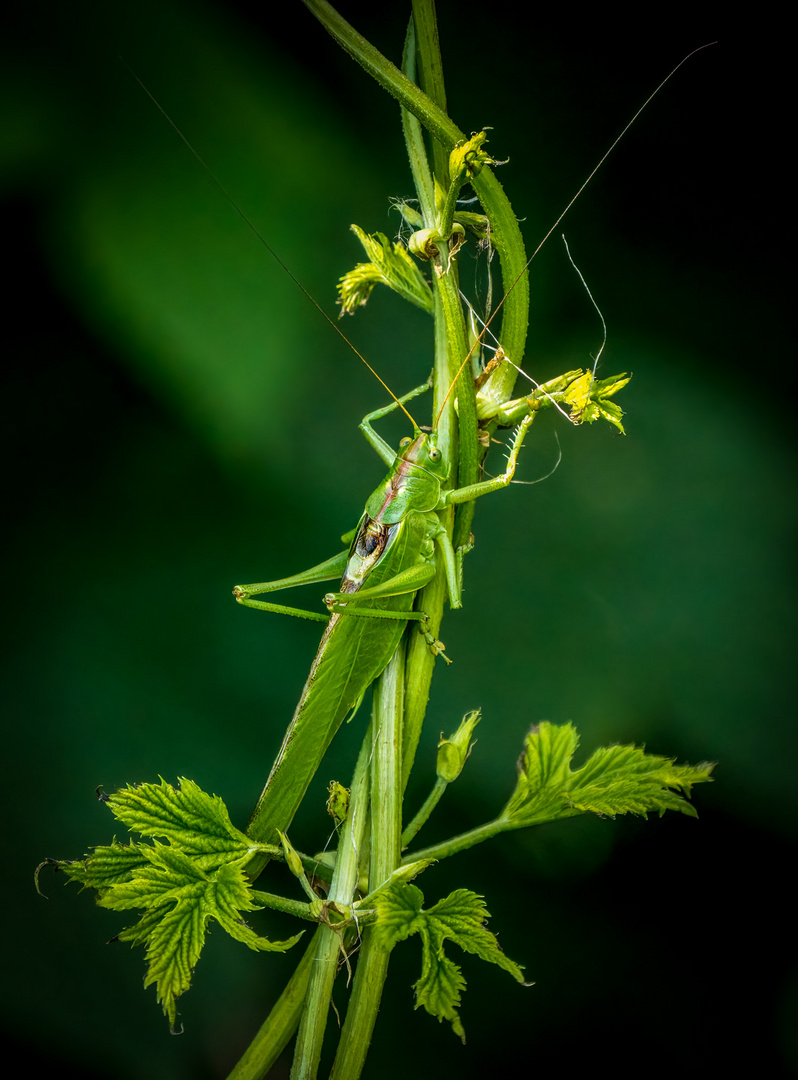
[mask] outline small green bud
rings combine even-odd
[[[348,812],[350,799],[350,791],[336,781],[331,781],[328,790],[327,811],[338,825],[342,824],[345,820]]]
[[[438,777],[448,783],[457,779],[464,766],[474,744],[471,739],[474,730],[481,718],[480,710],[474,710],[465,716],[456,732],[448,739],[443,739],[439,742],[436,771]]]
[[[443,236],[439,229],[425,229],[419,230],[411,235],[408,241],[408,250],[418,258],[425,260],[435,259],[439,254],[438,243],[443,240],[451,242],[452,247],[450,253],[450,259],[463,243],[465,236],[465,228],[457,222],[453,222],[451,230],[447,236]]]
[[[411,235],[408,241],[408,250],[417,257],[424,260],[430,260],[434,258],[438,255],[438,249],[436,243],[440,238],[438,231],[434,229],[427,228],[418,230]]]
[[[298,878],[305,878],[305,872],[299,855],[293,847],[288,839],[287,834],[278,831],[286,863],[292,874]]]
[[[404,201],[396,201],[393,205],[400,213],[403,219],[412,229],[416,230],[424,227],[424,220],[422,214],[417,210]]]

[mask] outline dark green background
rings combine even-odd
[[[4,1007],[7,1047],[22,1046],[30,1075],[199,1080],[225,1076],[279,991],[294,960],[254,955],[214,931],[180,1012],[186,1034],[171,1039],[151,991],[142,992],[143,955],[105,943],[125,922],[46,874],[47,902],[33,893],[31,871],[42,857],[73,857],[113,836],[113,824],[93,789],[184,774],[223,798],[243,826],[296,700],[319,637],[315,626],[241,611],[229,597],[233,582],[283,576],[332,554],[382,472],[356,428],[383,393],[251,235],[127,71],[128,63],[184,131],[250,219],[331,312],[335,280],[361,256],[347,225],[394,233],[386,199],[410,191],[395,105],[337,48],[298,3],[261,9],[165,3],[30,5],[6,39],[2,64],[2,179],[7,303],[4,370],[5,552]],[[701,819],[582,821],[510,836],[429,872],[420,884],[431,902],[460,885],[484,893],[504,950],[524,965],[534,989],[465,959],[467,1047],[412,1004],[420,957],[415,941],[396,953],[368,1077],[486,1076],[595,1070],[650,1077],[732,1068],[781,1077],[798,1062],[793,900],[796,828],[793,589],[792,322],[787,340],[782,160],[778,26],[728,26],[711,8],[670,6],[653,29],[601,8],[589,21],[569,10],[519,17],[503,3],[440,5],[441,34],[452,116],[466,131],[492,126],[490,150],[509,161],[500,174],[532,248],[640,103],[683,54],[717,36],[722,43],[690,60],[626,138],[563,224],[573,253],[608,321],[604,374],[631,369],[626,437],[557,425],[564,461],[547,483],[498,495],[479,507],[464,610],[443,625],[452,668],[439,670],[409,803],[414,810],[429,786],[437,735],[478,704],[485,716],[468,768],[429,827],[430,842],[485,820],[507,797],[525,729],[539,719],[576,722],[585,746],[633,740],[684,760],[718,759],[717,783],[695,792]],[[555,236],[532,267],[533,318],[526,364],[539,379],[587,363],[601,340],[596,317]],[[344,328],[397,392],[421,382],[430,364],[429,325],[390,296],[380,296]],[[342,9],[388,56],[398,58],[407,9]],[[543,423],[525,448],[520,474],[529,481],[548,472],[557,453],[552,424]],[[338,739],[322,777],[348,779],[363,717]],[[320,843],[322,782],[293,830],[300,847]],[[262,931],[287,936],[286,923],[262,919]]]

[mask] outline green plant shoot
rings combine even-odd
[[[474,709],[438,748],[435,785],[417,814],[406,824],[401,801],[416,752],[436,658],[447,658],[438,635],[445,601],[454,610],[462,606],[464,559],[473,545],[471,526],[475,501],[512,483],[524,441],[538,413],[553,407],[575,424],[603,419],[623,434],[622,410],[614,399],[630,375],[596,378],[596,364],[572,369],[517,397],[513,391],[528,322],[527,258],[517,219],[492,169],[484,130],[468,138],[448,118],[433,2],[414,0],[400,71],[322,0],[305,3],[337,41],[399,102],[418,205],[401,204],[402,214],[412,233],[406,244],[354,227],[368,257],[340,280],[341,311],[352,313],[368,300],[376,283],[386,285],[434,318],[434,366],[429,380],[364,417],[360,430],[389,470],[338,554],[303,573],[233,589],[239,604],[259,611],[311,619],[327,624],[298,704],[245,832],[233,825],[223,802],[189,780],[131,785],[101,800],[137,839],[101,845],[79,860],[45,860],[95,895],[100,906],[140,914],[118,937],[146,950],[147,975],[173,1030],[211,923],[256,952],[285,952],[299,942],[303,929],[275,941],[257,932],[245,920],[268,907],[316,928],[286,988],[231,1074],[229,1080],[260,1080],[296,1034],[292,1080],[313,1080],[319,1072],[336,973],[356,966],[333,1066],[336,1080],[355,1080],[362,1075],[392,951],[413,936],[421,939],[421,973],[413,988],[417,1005],[465,1039],[460,1010],[466,978],[447,952],[452,944],[503,970],[527,987],[522,965],[506,956],[486,924],[489,915],[482,896],[462,887],[429,904],[414,880],[435,864],[505,832],[589,814],[605,817],[675,810],[695,816],[688,799],[694,784],[709,781],[712,765],[680,765],[631,745],[598,749],[578,769],[571,766],[579,739],[572,724],[534,723],[525,737],[514,789],[491,819],[423,850],[408,850],[449,786],[466,771],[481,713]],[[354,716],[372,687],[374,704],[348,790],[333,782],[327,807],[336,824],[337,847],[315,857],[294,848],[289,827],[342,722]],[[477,334],[460,300],[456,255],[471,234],[496,248],[506,295]],[[283,589],[338,580],[317,612],[264,599]],[[372,425],[399,408],[413,429],[394,451]],[[510,429],[506,466],[492,479],[483,474],[486,452],[500,429]],[[503,309],[501,341],[485,368],[477,360],[498,307]],[[433,423],[422,429],[406,406],[430,390]],[[285,865],[272,868],[279,891],[263,892],[253,885],[269,861]],[[480,214],[462,207],[461,190],[470,184],[482,205]]]

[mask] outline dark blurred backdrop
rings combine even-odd
[[[232,583],[287,575],[332,554],[382,472],[356,428],[383,393],[247,229],[129,73],[133,69],[306,287],[333,312],[335,280],[361,256],[348,224],[395,233],[387,197],[411,192],[396,108],[299,5],[140,3],[27,4],[4,35],[0,87],[5,283],[4,403],[6,539],[3,1009],[9,1049],[22,1048],[27,1075],[203,1080],[225,1076],[280,990],[295,960],[253,954],[214,932],[180,1011],[186,1034],[170,1039],[152,990],[142,992],[143,954],[105,943],[125,922],[48,876],[45,901],[33,893],[32,869],[42,857],[75,857],[114,834],[94,787],[187,775],[225,799],[236,822],[244,825],[300,690],[319,636],[314,625],[257,615],[231,602]],[[623,398],[629,435],[557,425],[564,460],[545,485],[516,488],[479,506],[464,611],[443,624],[452,668],[439,671],[408,803],[415,810],[432,780],[435,740],[473,706],[484,707],[478,748],[423,838],[431,842],[484,820],[506,799],[525,729],[539,719],[576,722],[585,747],[633,740],[686,761],[719,760],[716,783],[694,792],[701,819],[582,821],[510,836],[434,869],[421,884],[431,903],[458,885],[484,893],[503,947],[537,984],[522,990],[502,973],[464,959],[466,1047],[412,1004],[420,960],[416,941],[397,951],[368,1076],[407,1076],[406,1047],[421,1078],[450,1068],[463,1078],[599,1069],[623,1077],[751,1069],[773,1078],[796,1070],[798,984],[789,869],[796,851],[792,442],[794,301],[784,285],[791,251],[784,232],[787,71],[766,12],[738,27],[710,6],[676,4],[644,13],[531,11],[500,3],[441,3],[439,17],[451,115],[466,132],[488,125],[504,183],[532,249],[639,104],[687,51],[718,37],[721,43],[691,59],[647,110],[562,225],[610,330],[602,372],[635,371]],[[597,319],[555,236],[532,266],[533,315],[526,364],[539,379],[587,363],[602,339]],[[379,296],[345,328],[397,392],[421,382],[431,362],[430,326],[392,296]],[[386,54],[398,60],[408,7],[350,4],[341,9]],[[522,456],[523,479],[545,475],[558,455],[553,423],[542,423]],[[338,739],[323,774],[348,780],[363,717]],[[293,830],[300,847],[319,843],[323,782]],[[286,924],[263,918],[258,927],[285,937]]]

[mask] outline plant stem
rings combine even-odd
[[[440,860],[459,853],[504,832],[520,828],[527,828],[582,815],[587,812],[577,808],[558,808],[554,811],[542,812],[539,817],[526,817],[520,822],[501,817],[433,846],[413,852],[403,857],[401,865],[406,865],[422,859]]]
[[[400,862],[401,804],[401,728],[404,702],[405,648],[402,642],[375,688],[371,730],[373,739],[369,887],[373,891],[388,878]],[[390,954],[367,928],[364,934],[356,970],[351,998],[348,1006],[334,1067],[335,1080],[357,1080],[361,1073],[369,1047],[381,1000]]]
[[[416,32],[419,61],[419,85],[424,92],[445,115],[447,111],[443,70],[434,0],[413,0],[412,7],[413,13],[412,18]],[[448,159],[444,147],[439,140],[433,140],[432,151],[434,173],[444,188],[448,187]]]
[[[403,865],[423,859],[430,859],[439,860],[458,853],[487,840],[513,827],[509,823],[501,819],[497,819],[460,835],[428,848],[413,852],[402,859]]]
[[[304,1010],[301,1018],[291,1073],[291,1080],[314,1080],[317,1074],[331,998],[342,942],[341,931],[328,926],[321,926],[316,934],[317,946],[313,959]],[[345,908],[351,904],[358,878],[358,861],[363,842],[368,794],[370,743],[368,735],[361,748],[352,782],[349,814],[341,831],[336,864],[333,874],[329,897],[329,901]]]
[[[434,227],[436,214],[433,182],[426,151],[421,123],[415,115],[404,107],[400,109],[404,137],[414,184],[426,228]],[[402,71],[411,82],[415,82],[416,72],[416,41],[415,22],[412,14],[408,23],[402,58]]]
[[[257,902],[268,908],[286,913],[305,920],[316,922],[316,917],[311,911],[310,903],[295,900],[253,889],[252,896]]]
[[[262,1080],[273,1066],[296,1031],[305,1001],[309,979],[321,929],[318,928],[280,997],[250,1044],[229,1075],[227,1080]]]
[[[472,183],[490,223],[492,241],[499,255],[505,294],[501,338],[505,353],[518,365],[523,360],[529,313],[529,292],[525,248],[516,216],[495,174],[486,165]],[[326,0],[302,0],[344,49],[385,89],[418,119],[448,154],[457,142],[465,141],[466,136],[436,103],[342,18]],[[515,369],[505,364],[503,371],[507,386],[506,397],[511,398],[516,376]],[[437,35],[419,34],[418,48],[433,47]],[[425,85],[434,86],[436,79],[425,76]],[[420,6],[432,8],[431,0]]]
[[[403,830],[401,841],[403,850],[409,845],[426,822],[434,810],[447,787],[448,782],[438,777],[429,795],[409,825]]]

